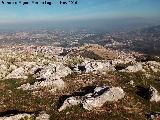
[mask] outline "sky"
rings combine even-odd
[[[69,21],[89,20],[110,19],[110,20],[114,19],[129,18],[133,18],[154,19],[159,19],[160,17],[160,0],[77,0],[78,4],[73,4],[61,5],[59,4],[60,0],[46,0],[46,1],[54,3],[50,6],[41,4],[37,5],[31,3],[27,5],[17,4],[16,6],[15,4],[7,5],[6,2],[12,1],[13,2],[18,2],[21,0],[3,0],[4,4],[3,5],[1,0],[0,3],[0,24],[16,24],[20,23],[45,22]],[[44,1],[42,0],[23,0],[21,1],[26,1],[30,2],[33,1],[37,1],[40,3]],[[66,0],[61,0],[67,2],[69,2]]]

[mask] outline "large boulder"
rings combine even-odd
[[[113,88],[109,88],[108,90],[104,90],[107,88],[98,89],[100,90],[96,91],[97,87],[95,90],[93,94],[89,94],[85,96],[87,97],[82,101],[83,107],[84,108],[88,110],[91,110],[97,107],[101,107],[105,102],[113,102],[118,101],[118,100],[123,98],[125,95],[124,90],[119,87],[111,87]],[[101,92],[105,91],[104,92],[104,93]],[[99,95],[100,94],[102,95]]]
[[[87,110],[91,110],[98,107],[101,107],[104,103],[109,102],[114,102],[119,100],[120,99],[124,98],[125,94],[122,88],[118,87],[114,87],[110,88],[106,86],[102,86],[104,87],[97,87],[95,88],[93,93],[89,93],[83,96],[73,96],[66,99],[63,104],[58,110],[61,111],[67,108],[68,107],[72,107],[70,106],[75,105],[82,104],[83,108]]]

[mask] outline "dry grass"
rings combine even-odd
[[[150,84],[154,81],[151,82],[144,77],[141,73],[136,73],[132,74],[126,73],[121,73],[112,72],[104,74],[94,74],[90,73],[86,74],[73,74],[63,78],[67,85],[65,89],[61,91],[57,91],[56,94],[48,92],[47,89],[42,89],[36,92],[28,91],[17,90],[16,88],[22,84],[27,82],[31,82],[35,81],[31,78],[27,81],[21,80],[8,80],[0,81],[0,113],[5,112],[9,110],[15,110],[29,112],[45,111],[51,115],[51,120],[64,120],[68,119],[72,120],[76,118],[78,120],[104,120],[108,119],[115,120],[143,120],[147,119],[146,115],[153,111],[160,111],[159,103],[152,103],[142,98],[136,94],[136,88],[132,86],[128,83],[132,79],[136,85],[147,85],[144,83],[149,82]],[[80,91],[83,87],[92,86],[103,86],[101,85],[117,86],[121,86],[124,90],[126,94],[124,99],[120,100],[117,102],[108,102],[103,105],[103,107],[96,109],[92,111],[88,111],[84,110],[81,106],[74,106],[65,110],[61,112],[57,112],[59,102],[59,98],[63,95],[69,95],[76,91]]]

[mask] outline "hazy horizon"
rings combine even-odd
[[[17,30],[30,30],[47,29],[65,29],[69,30],[80,29],[86,29],[96,31],[101,31],[110,32],[132,30],[147,27],[153,26],[160,25],[160,19],[153,19],[135,18],[120,18],[118,19],[106,19],[82,20],[63,21],[51,22],[53,21],[44,22],[46,21],[40,22],[33,22],[25,23],[5,24],[0,24],[0,31]]]
[[[158,25],[160,22],[160,13],[159,15],[160,7],[160,0],[91,0],[93,1],[78,0],[78,4],[72,5],[60,5],[58,0],[52,1],[54,4],[50,6],[48,5],[36,5],[32,4],[24,5],[14,5],[0,4],[0,30],[24,29],[28,29],[51,28],[75,28],[84,27],[92,29],[92,28],[97,29],[104,29],[108,30],[115,29],[126,29],[130,28],[131,29],[137,26],[141,27],[154,25]],[[43,0],[38,1],[42,2]],[[31,2],[31,0],[28,1]]]

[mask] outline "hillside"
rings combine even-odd
[[[101,120],[106,119],[124,120],[128,119],[133,120],[152,120],[159,119],[159,115],[160,107],[159,109],[160,97],[159,93],[160,65],[159,58],[146,59],[144,61],[144,56],[140,54],[138,55],[139,59],[135,58],[133,54],[111,50],[98,45],[88,45],[72,49],[66,56],[64,56],[50,55],[34,52],[30,53],[18,50],[13,52],[11,48],[1,48],[0,61],[0,119],[6,120],[11,119],[38,120],[51,120],[78,119],[97,119]],[[94,57],[92,57],[82,54],[86,51],[90,51]],[[119,57],[106,57],[108,54],[112,56],[117,55]],[[76,55],[74,51],[79,51]]]
[[[130,45],[130,49],[133,50],[141,52],[148,54],[156,55],[160,55],[160,24],[159,26],[155,26],[142,29],[134,31],[127,33],[127,39],[130,40],[131,40],[132,44]]]

